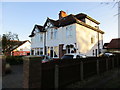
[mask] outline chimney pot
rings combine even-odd
[[[59,19],[60,19],[64,17],[68,16],[65,11],[63,11],[61,10],[59,14]]]

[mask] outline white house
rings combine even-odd
[[[97,56],[101,51],[103,47],[103,36],[104,32],[98,28],[100,23],[94,19],[85,14],[82,13],[75,15],[72,14],[68,15],[64,11],[60,11],[59,15],[59,19],[57,20],[53,20],[48,18],[43,26],[37,25],[36,24],[30,36],[28,37],[31,37],[31,54],[34,55],[38,55],[42,54],[49,55],[52,57],[60,57],[64,55],[66,53],[79,53],[84,54],[88,56]]]

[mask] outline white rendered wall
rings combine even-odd
[[[83,54],[90,56],[93,56],[93,50],[98,49],[98,32],[97,32],[93,30],[78,24],[76,24],[76,37],[77,41],[78,51]],[[103,37],[102,39],[101,35],[99,35],[100,37],[99,36],[100,41],[100,45],[102,48],[102,43]],[[94,43],[91,43],[91,37],[94,37]]]
[[[63,27],[61,27],[56,30],[58,30],[57,34],[58,32],[57,37],[57,39],[47,39],[47,44],[45,45],[50,46],[59,46],[59,44],[65,44],[66,45],[72,43],[76,43],[76,33],[75,26],[76,28],[75,24],[73,24]],[[66,28],[68,28],[68,30],[71,25],[71,27],[72,31],[71,29],[72,36],[68,37],[66,37]],[[47,38],[47,33],[46,36]]]
[[[35,36],[31,37],[31,48],[37,48],[44,47],[44,38],[44,34],[40,32],[35,34]],[[42,34],[43,36],[43,40],[41,42],[40,37],[40,33]]]

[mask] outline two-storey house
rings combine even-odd
[[[82,13],[75,15],[72,14],[68,15],[64,11],[60,11],[59,15],[59,19],[57,20],[55,20],[48,18],[43,26],[37,25],[33,28],[31,35],[28,37],[31,37],[31,54],[34,55],[39,55],[43,54],[48,55],[54,58],[56,57],[60,57],[59,58],[65,54],[66,53],[79,53],[84,54],[88,56],[96,56],[101,52],[103,45],[103,36],[104,32],[98,28],[100,23],[94,19],[87,15]]]

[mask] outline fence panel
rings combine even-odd
[[[42,88],[54,88],[54,83],[55,79],[54,81],[55,74],[54,72],[55,70],[55,66],[53,62],[50,62],[46,63],[42,63],[42,86],[41,84]]]
[[[74,59],[75,60],[71,59],[73,60],[62,60],[59,64],[59,87],[62,87],[68,84],[72,83],[76,81],[79,81],[80,79],[80,60]]]
[[[112,64],[113,62],[112,61],[113,57],[109,57],[111,58],[108,58],[108,70],[111,70],[112,68]]]
[[[106,71],[106,58],[104,57],[100,57],[102,58],[98,58],[99,62],[99,73],[102,73]]]
[[[115,56],[114,58],[114,67],[118,67],[117,62],[117,58]]]
[[[95,58],[86,58],[86,60],[83,60],[83,78],[85,79],[96,74],[97,74],[97,59]]]

